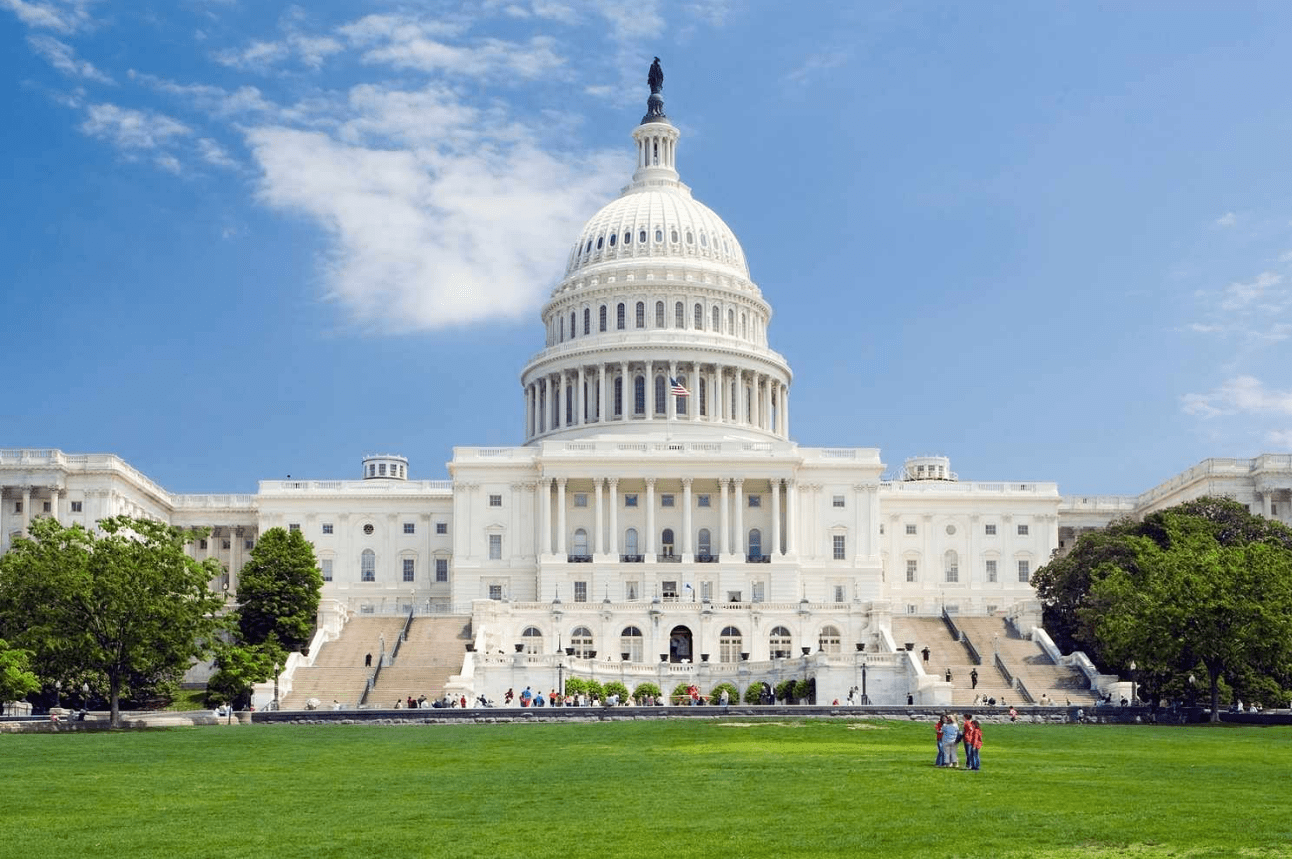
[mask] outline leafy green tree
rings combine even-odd
[[[626,685],[618,681],[610,681],[604,684],[603,689],[604,693],[607,698],[612,695],[618,695],[621,704],[626,703],[629,693]]]
[[[247,706],[250,702],[253,684],[266,681],[273,677],[274,667],[285,663],[286,653],[273,639],[260,645],[224,644],[217,647],[215,662],[217,669],[208,682],[208,702],[212,705],[231,704],[239,708]]]
[[[40,682],[31,668],[31,651],[9,647],[7,642],[0,638],[0,702],[17,701],[23,699],[30,693],[40,688]]]
[[[237,595],[239,606],[237,614],[239,632],[244,643],[258,646],[275,639],[285,651],[306,651],[313,635],[323,582],[312,546],[299,531],[271,528],[261,535],[240,574]]]
[[[637,685],[633,692],[633,696],[639,704],[648,696],[652,696],[658,700],[662,693],[660,689],[656,684],[649,682],[644,682]]]
[[[720,704],[722,692],[727,690],[729,698],[729,703],[739,703],[740,699],[738,688],[733,684],[729,682],[724,682],[716,685],[709,691],[709,703],[715,705]]]
[[[112,724],[119,724],[121,691],[131,683],[165,679],[185,670],[195,658],[205,656],[223,624],[219,614],[224,602],[208,585],[219,571],[214,560],[200,563],[186,555],[184,546],[195,534],[144,518],[114,517],[100,521],[100,533],[90,532],[78,525],[64,527],[52,518],[42,517],[31,522],[28,538],[19,538],[0,562],[0,632],[18,646],[33,652],[37,674],[55,679],[87,671],[106,678]]]
[[[1292,531],[1279,523],[1251,515],[1243,505],[1226,499],[1204,498],[1147,515],[1142,522],[1119,522],[1099,534],[1083,536],[1072,554],[1037,571],[1037,588],[1046,609],[1045,624],[1055,623],[1073,646],[1085,649],[1098,663],[1126,672],[1133,661],[1150,700],[1164,689],[1181,689],[1184,678],[1197,671],[1208,679],[1213,721],[1218,719],[1221,686],[1267,691],[1292,675]]]

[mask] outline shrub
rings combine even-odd
[[[814,695],[814,682],[805,679],[797,681],[794,685],[794,695],[795,699],[801,702],[811,702]]]
[[[605,697],[618,695],[620,704],[626,704],[629,692],[626,686],[622,683],[618,681],[611,681],[603,685],[603,689]]]
[[[763,691],[763,682],[756,682],[749,685],[746,690],[743,697],[744,703],[754,705],[760,704]]]
[[[674,688],[670,697],[670,703],[674,705],[684,705],[688,703],[689,699],[689,694],[688,692],[689,684],[685,683],[679,683]]]
[[[740,699],[738,687],[728,682],[724,682],[717,685],[711,689],[709,703],[715,705],[720,705],[722,692],[726,690],[729,696],[729,701],[733,703],[739,703]]]
[[[646,682],[638,685],[633,692],[633,696],[640,705],[647,696],[654,696],[655,699],[659,699],[662,693],[657,684]]]
[[[791,680],[786,680],[776,684],[775,691],[776,698],[780,701],[788,703],[792,703],[795,696],[795,681]]]
[[[595,680],[589,679],[584,681],[585,685],[584,691],[590,698],[596,698],[604,700],[605,696],[605,690],[601,683]]]
[[[576,677],[568,677],[565,682],[565,695],[577,695],[586,693],[587,689],[587,683],[583,679]]]

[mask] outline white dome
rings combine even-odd
[[[706,268],[726,269],[734,276],[747,281],[749,272],[741,246],[726,223],[708,207],[692,198],[686,187],[676,183],[670,187],[642,189],[633,187],[601,209],[585,224],[572,251],[566,277],[604,262],[638,261],[655,258],[680,262],[703,261]]]

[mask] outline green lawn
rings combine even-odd
[[[1292,856],[1292,728],[987,725],[981,773],[935,769],[932,724],[827,720],[754,723],[725,721],[406,726],[244,726],[61,735],[0,735],[5,786],[0,815],[0,851],[12,857],[337,857],[504,856],[643,857],[699,856],[1088,857]]]

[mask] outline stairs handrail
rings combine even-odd
[[[366,705],[369,694],[374,688],[382,668],[383,660],[378,660],[377,664],[372,673],[368,678],[366,685],[357,705],[358,708],[362,708]]]
[[[415,609],[410,606],[409,613],[399,634],[396,639],[390,656],[392,663],[398,655],[402,642],[406,640],[413,618]]]
[[[1014,687],[1019,694],[1025,699],[1026,703],[1035,703],[1035,699],[1029,691],[1021,678],[1015,678],[1014,683]]]
[[[954,638],[958,641],[966,637],[960,631],[944,606],[941,611],[941,618]]]
[[[978,665],[982,665],[982,659],[981,655],[968,636],[964,636],[962,641],[968,651],[973,664]]]
[[[1015,681],[1014,675],[1009,670],[998,651],[995,655],[995,666],[1010,684],[1012,686],[1014,685]]]

